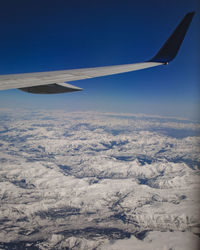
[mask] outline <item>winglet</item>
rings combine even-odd
[[[172,34],[165,43],[156,55],[150,60],[148,61],[153,62],[160,62],[166,64],[175,58],[180,47],[187,31],[190,24],[195,13],[196,12],[188,12],[183,19],[177,27]]]

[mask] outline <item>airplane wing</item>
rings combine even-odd
[[[79,80],[86,79],[103,76],[122,73],[153,67],[161,65],[165,65],[169,62],[174,59],[180,47],[183,40],[194,15],[194,11],[189,13],[187,13],[183,19],[172,34],[159,51],[153,58],[145,62],[139,63],[129,64],[110,66],[99,67],[93,68],[87,68],[67,70],[63,70],[43,72],[28,73],[20,74],[16,74],[0,75],[0,90],[4,90],[16,88],[26,92],[41,94],[48,94],[70,92],[83,90],[80,88],[64,82],[69,82]]]

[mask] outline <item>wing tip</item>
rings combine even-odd
[[[195,13],[195,11],[190,11],[192,12],[189,12],[185,15],[188,16],[186,15],[193,16]]]
[[[180,48],[188,29],[195,13],[195,11],[191,11],[193,12],[188,12],[181,21],[171,35],[158,52],[153,58],[148,61],[155,62],[160,62],[166,65],[167,64],[175,58]]]

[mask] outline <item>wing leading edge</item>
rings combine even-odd
[[[74,81],[79,80],[122,73],[139,70],[166,64],[175,58],[180,47],[191,22],[195,12],[191,12],[185,15],[185,16],[177,27],[172,34],[159,51],[151,60],[141,63],[127,64],[121,65],[79,69],[54,71],[19,74],[0,75],[0,90],[3,90],[17,88],[23,91],[40,94],[48,94],[69,92],[78,91],[82,90],[82,89],[72,85],[64,82]]]

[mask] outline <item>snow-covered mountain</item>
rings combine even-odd
[[[79,112],[69,113],[61,111],[0,110],[0,249],[7,249],[176,249],[198,249],[200,231],[199,226],[199,194],[200,181],[199,177],[200,157],[199,151],[200,137],[200,124],[187,120],[154,116],[90,112]]]

